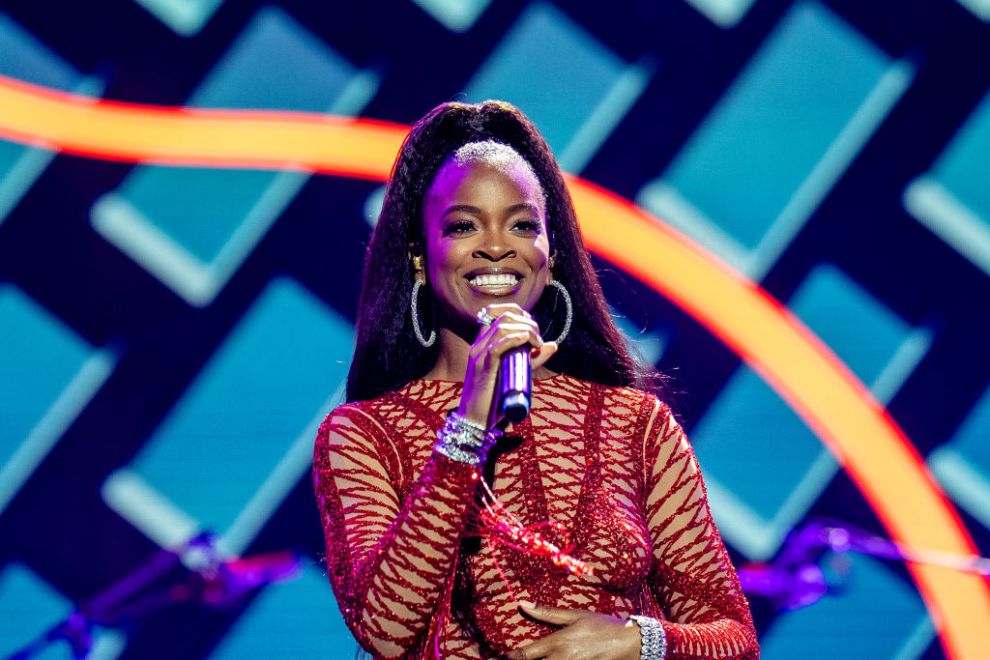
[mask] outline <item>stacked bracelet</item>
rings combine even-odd
[[[666,653],[666,634],[659,620],[651,617],[636,615],[632,615],[628,618],[639,626],[642,640],[640,658],[642,660],[664,660]]]
[[[437,433],[437,441],[434,447],[435,451],[455,461],[476,466],[483,463],[488,450],[494,443],[497,437],[495,431],[489,431],[484,427],[467,420],[456,412],[450,412],[443,426]]]

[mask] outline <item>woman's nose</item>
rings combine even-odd
[[[510,247],[507,238],[502,236],[496,232],[491,232],[486,234],[473,252],[472,256],[489,260],[495,262],[501,261],[506,258],[516,256],[515,250]]]

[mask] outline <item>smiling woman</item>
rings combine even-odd
[[[346,621],[362,646],[377,657],[435,657],[756,658],[759,652],[748,607],[711,516],[693,451],[669,409],[659,398],[661,377],[631,357],[612,321],[578,230],[572,204],[552,153],[533,125],[513,105],[492,101],[476,105],[442,104],[415,125],[400,151],[368,251],[358,315],[356,348],[348,383],[348,402],[328,415],[315,440],[314,484],[326,534],[329,575]],[[531,418],[501,431],[489,423],[501,355],[528,345],[534,382]]]

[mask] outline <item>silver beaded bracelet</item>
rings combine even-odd
[[[628,617],[639,626],[642,640],[641,647],[640,660],[663,660],[666,655],[666,634],[659,620],[651,617],[636,615],[632,615]]]
[[[435,451],[455,461],[476,466],[484,462],[488,449],[493,445],[497,437],[496,433],[466,419],[456,412],[451,412],[446,419],[444,425],[437,433],[437,441],[434,447]]]

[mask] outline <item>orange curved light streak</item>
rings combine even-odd
[[[895,541],[911,548],[970,555],[976,550],[962,523],[903,432],[846,366],[777,300],[698,245],[628,201],[575,176],[567,180],[581,221],[582,234],[591,250],[635,276],[692,315],[742,357],[787,401],[829,448],[850,475]],[[96,158],[164,164],[240,168],[296,169],[384,181],[408,127],[376,121],[336,118],[298,113],[162,108],[95,100],[41,88],[0,76],[0,136],[22,143]],[[907,565],[930,612],[948,655],[953,658],[984,658],[990,629],[990,588],[980,577],[938,567],[911,564]]]

